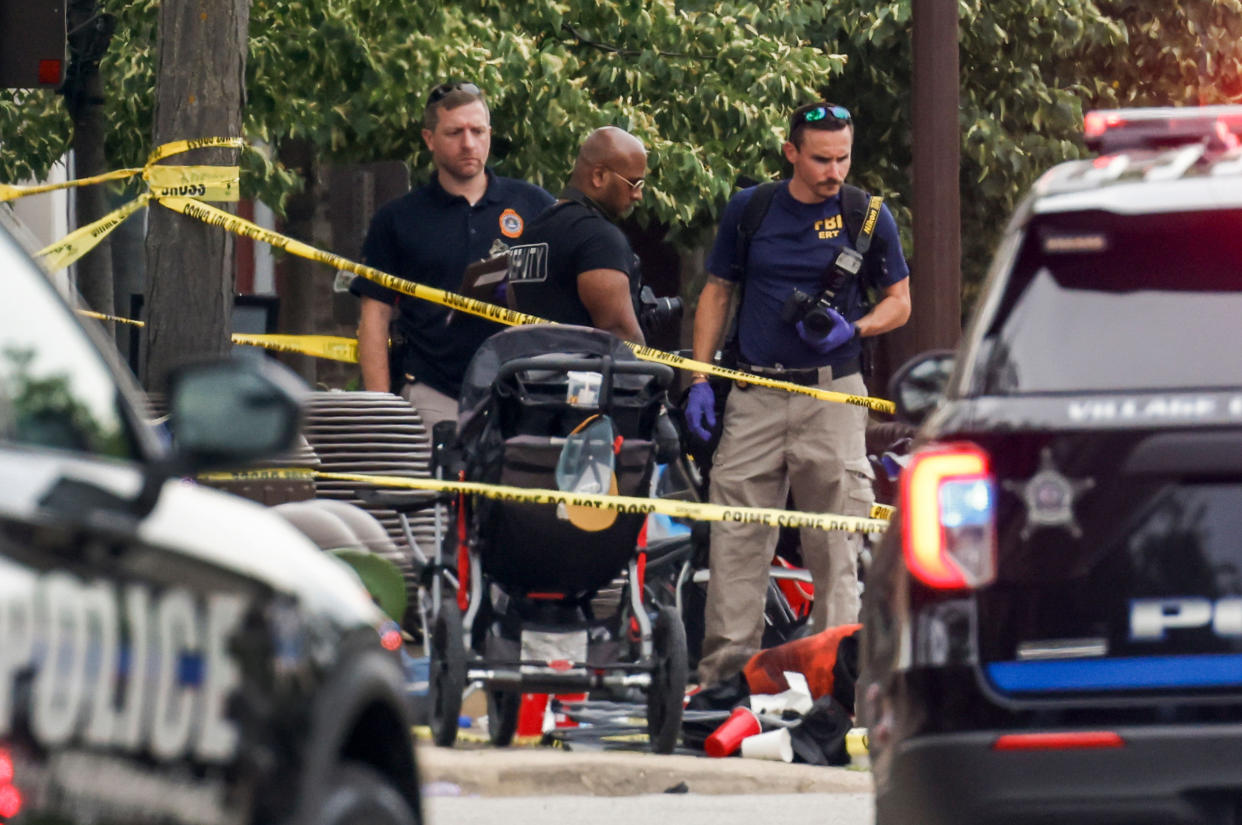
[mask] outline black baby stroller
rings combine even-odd
[[[605,692],[620,696],[636,688],[646,693],[648,731],[653,751],[671,753],[680,731],[687,667],[684,628],[675,609],[645,602],[641,582],[642,552],[637,543],[647,515],[468,495],[459,502],[457,518],[461,543],[456,573],[459,590],[434,606],[429,655],[432,730],[437,744],[448,745],[455,741],[462,686],[479,682],[487,692],[490,739],[507,746],[516,731],[522,693]],[[598,330],[565,325],[508,328],[488,339],[471,362],[462,385],[457,435],[460,475],[469,481],[529,488],[554,489],[565,488],[568,459],[605,439],[608,469],[578,464],[575,490],[645,497],[658,453],[678,450],[675,432],[663,416],[666,389],[674,374],[668,366],[638,360],[620,340]],[[592,603],[600,590],[620,576],[626,577],[625,600],[612,615],[600,616]]]

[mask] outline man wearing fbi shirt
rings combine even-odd
[[[737,333],[739,368],[757,374],[858,397],[868,394],[860,370],[861,338],[881,334],[905,324],[910,312],[908,272],[894,218],[882,204],[874,205],[860,190],[844,187],[852,156],[854,128],[850,113],[842,106],[817,102],[795,109],[783,151],[793,170],[789,180],[763,186],[770,199],[747,245],[738,242],[743,219],[761,186],[742,190],[727,204],[707,267],[709,275],[698,302],[693,335],[694,359],[711,362],[721,341],[733,291],[741,289]],[[721,435],[711,471],[711,502],[728,506],[783,507],[791,491],[797,510],[866,517],[873,499],[865,447],[866,409],[773,388],[740,384],[728,394]],[[760,645],[769,572],[777,531],[761,524],[712,523],[705,637],[698,681],[710,685],[739,671]],[[857,575],[858,535],[805,529],[801,533],[802,558],[814,581],[813,625],[816,630],[857,622],[859,599]],[[696,374],[686,401],[686,420],[691,431],[707,442],[716,423],[714,390],[704,374]],[[859,235],[869,239],[863,256],[850,227],[856,200],[868,205],[869,221],[859,221]],[[820,299],[832,290],[832,301],[800,302],[798,293]],[[869,293],[879,297],[869,306]]]

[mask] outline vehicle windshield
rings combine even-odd
[[[1198,389],[1242,386],[1237,350],[1242,340],[1242,210],[1133,216],[1098,212],[1036,216],[1028,229],[1012,275],[981,343],[982,386],[984,394],[1006,395],[1085,391]]]
[[[0,443],[53,448],[121,458],[135,457],[135,446],[121,408],[115,378],[94,345],[49,282],[8,235],[0,231]]]

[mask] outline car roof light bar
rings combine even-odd
[[[1242,145],[1242,104],[1197,107],[1163,107],[1089,111],[1084,118],[1084,137],[1088,148],[1103,155],[1130,149],[1155,149],[1192,143],[1204,143],[1213,151],[1231,151]]]

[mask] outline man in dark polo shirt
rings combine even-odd
[[[510,249],[508,280],[515,309],[557,322],[593,326],[638,344],[644,343],[636,309],[641,280],[639,263],[623,232],[612,222],[624,216],[641,199],[646,171],[646,149],[636,137],[616,127],[604,127],[593,132],[582,144],[568,184],[556,204],[528,225],[521,244]]]
[[[373,217],[363,247],[366,264],[409,281],[457,292],[467,263],[489,257],[495,240],[513,245],[533,218],[555,201],[550,194],[535,185],[494,175],[486,166],[490,145],[490,114],[480,90],[471,83],[445,83],[432,89],[425,109],[422,136],[431,152],[436,172],[429,183],[382,206]],[[398,392],[416,407],[429,430],[438,421],[456,418],[461,378],[470,359],[484,339],[501,327],[476,316],[457,313],[450,322],[447,308],[397,293],[357,276],[350,290],[361,297],[358,352],[365,390]],[[403,377],[393,385],[389,361],[389,327],[395,316],[398,345],[390,355],[399,360],[394,371]]]

